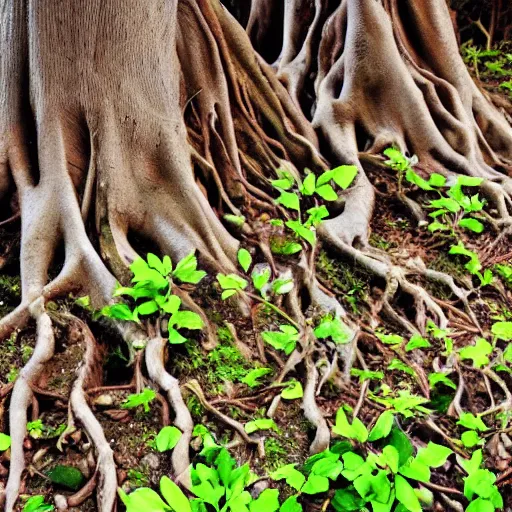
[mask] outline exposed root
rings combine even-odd
[[[179,382],[166,371],[164,364],[167,341],[160,337],[154,337],[148,340],[145,353],[146,365],[149,376],[158,386],[166,392],[170,403],[175,413],[174,424],[181,430],[182,435],[174,449],[172,455],[172,462],[175,475],[178,480],[188,487],[190,484],[190,479],[189,468],[190,464],[189,453],[189,445],[191,440],[193,427],[193,420],[181,394]]]
[[[326,421],[316,402],[315,394],[318,381],[318,371],[310,356],[306,356],[306,363],[307,372],[306,385],[304,390],[303,405],[304,413],[306,417],[316,428],[316,435],[310,447],[310,453],[315,454],[327,449],[330,443],[330,431]]]
[[[235,420],[225,415],[212,405],[206,398],[199,384],[196,380],[191,380],[185,384],[185,387],[194,393],[202,405],[206,410],[232,429],[249,445],[258,445],[259,441],[251,438],[246,432],[242,424]]]
[[[53,357],[55,343],[51,319],[45,311],[42,299],[32,304],[30,312],[37,322],[37,340],[33,355],[20,373],[13,388],[9,417],[11,437],[11,461],[8,481],[6,488],[6,497],[5,512],[13,512],[18,495],[21,481],[21,476],[25,466],[25,459],[23,445],[26,434],[27,414],[27,409],[32,400],[31,382],[35,381],[44,369],[44,364]]]
[[[79,499],[84,499],[93,492],[97,480],[97,504],[99,512],[109,512],[113,510],[116,499],[117,481],[116,467],[111,447],[106,439],[101,425],[92,412],[87,402],[85,391],[86,384],[92,373],[97,370],[99,363],[97,357],[95,340],[88,326],[75,316],[71,321],[79,328],[86,344],[85,361],[78,373],[78,377],[74,383],[70,396],[70,402],[72,410],[76,418],[84,427],[95,448],[97,456],[97,478],[93,476],[94,484],[89,481],[91,488],[81,494]],[[68,506],[78,506],[71,503],[77,500],[75,494],[75,500],[68,500]]]

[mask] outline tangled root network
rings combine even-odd
[[[36,349],[13,386],[8,419],[12,442],[8,483],[4,495],[6,512],[15,510],[25,464],[23,443],[26,434],[27,412],[33,400],[33,387],[54,354],[56,317],[45,308],[49,300],[70,294],[89,295],[95,308],[110,302],[116,282],[126,283],[130,277],[129,266],[138,255],[134,241],[144,239],[176,261],[195,250],[204,268],[225,273],[235,272],[239,243],[255,246],[277,273],[290,271],[297,283],[286,302],[287,311],[298,323],[310,306],[346,315],[331,293],[318,283],[307,250],[290,268],[273,258],[265,232],[257,227],[256,216],[277,211],[270,182],[281,167],[300,177],[306,168],[318,174],[333,165],[348,164],[359,168],[356,181],[335,204],[331,217],[318,227],[318,240],[386,282],[379,309],[410,332],[424,332],[428,319],[445,328],[449,320],[444,306],[419,285],[417,277],[443,283],[466,305],[468,292],[458,287],[449,275],[428,270],[422,263],[399,261],[367,244],[376,194],[365,170],[382,167],[381,152],[390,145],[419,158],[419,173],[484,177],[482,190],[494,207],[499,225],[510,226],[512,151],[512,129],[505,118],[473,81],[460,56],[445,0],[285,0],[253,0],[245,29],[218,0],[149,0],[141,3],[118,0],[33,1],[3,0],[0,12],[0,197],[6,220],[21,218],[21,255],[22,300],[18,307],[0,321],[0,338],[4,339],[32,318],[37,325]],[[96,342],[86,323],[71,315],[59,317],[86,345],[85,358],[69,398],[70,414],[86,431],[96,450],[98,511],[114,510],[117,482],[113,453],[84,393],[93,382],[99,363]],[[172,457],[174,472],[186,482],[193,421],[180,393],[180,383],[165,370],[166,341],[150,332],[136,332],[120,324],[124,337],[147,336],[145,356],[148,379],[166,394],[183,435]],[[319,375],[314,360],[321,354],[330,360],[339,356],[309,342],[307,349],[293,353],[281,378],[303,360],[307,369],[303,409],[317,433],[310,449],[315,453],[329,446],[329,428],[316,403]],[[410,296],[417,312],[414,320],[407,319],[393,305],[398,293]],[[225,214],[246,216],[243,230],[235,230],[222,221]],[[347,366],[354,354],[344,353]],[[188,307],[200,311],[188,297]]]

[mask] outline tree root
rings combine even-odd
[[[86,343],[85,362],[79,371],[78,377],[73,385],[70,397],[70,404],[75,417],[84,427],[95,448],[97,456],[97,474],[89,483],[92,487],[80,495],[80,499],[84,499],[93,492],[97,480],[97,504],[99,512],[109,512],[113,509],[116,500],[117,482],[116,466],[114,461],[113,452],[104,434],[102,427],[92,412],[87,402],[85,390],[86,384],[91,377],[92,372],[97,371],[98,363],[96,349],[96,342],[88,326],[82,321],[74,316],[71,321],[80,329],[80,333]],[[75,502],[71,498],[67,500],[69,506],[76,506],[71,503]]]
[[[166,371],[164,365],[165,355],[165,349],[167,345],[167,340],[159,337],[154,337],[148,340],[145,353],[146,365],[149,376],[158,386],[166,392],[170,403],[175,413],[175,418],[174,423],[181,430],[182,435],[174,449],[172,455],[172,461],[173,467],[177,480],[181,482],[187,487],[190,485],[190,479],[189,468],[190,464],[189,453],[189,445],[192,437],[193,423],[192,418],[181,394],[179,382]]]
[[[8,481],[6,488],[6,497],[5,512],[13,512],[18,495],[23,470],[25,466],[25,459],[23,445],[26,433],[27,415],[27,409],[32,399],[31,382],[35,381],[44,369],[44,364],[52,358],[55,344],[51,319],[45,311],[42,299],[32,304],[30,312],[37,322],[37,339],[34,352],[27,364],[21,371],[16,381],[13,389],[9,414],[11,438],[11,461]]]

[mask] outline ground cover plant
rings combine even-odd
[[[396,0],[251,0],[153,0],[131,4],[118,0],[5,2],[0,9],[0,428],[0,507],[6,511],[195,512],[404,511],[443,510],[490,512],[512,508],[512,319],[511,172],[512,168],[511,47],[502,23],[509,14],[498,2],[470,26],[473,39],[458,33],[445,0],[403,2]],[[472,2],[458,9],[458,18],[475,13]]]

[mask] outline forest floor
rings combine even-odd
[[[321,284],[334,294],[347,311],[352,322],[362,327],[358,343],[359,353],[349,383],[339,378],[326,382],[316,400],[330,427],[334,424],[337,410],[344,405],[348,412],[358,406],[360,420],[369,427],[386,407],[386,397],[396,396],[399,391],[423,398],[400,423],[415,446],[423,446],[430,441],[449,446],[466,459],[472,452],[458,441],[465,430],[447,410],[455,399],[463,411],[483,415],[488,430],[482,433],[487,469],[493,470],[507,509],[512,511],[512,443],[511,428],[512,406],[494,409],[510,399],[512,371],[503,364],[490,375],[466,359],[446,374],[450,380],[429,385],[428,376],[439,371],[441,353],[446,350],[446,336],[453,340],[453,352],[473,344],[478,336],[491,340],[493,323],[512,320],[512,272],[508,279],[498,271],[496,265],[512,266],[512,241],[506,237],[494,244],[498,233],[490,227],[480,234],[461,234],[465,246],[477,254],[484,268],[494,272],[494,283],[482,287],[467,273],[465,257],[448,254],[453,241],[444,231],[432,233],[416,224],[397,197],[397,174],[392,168],[368,176],[377,189],[377,204],[371,227],[371,245],[402,261],[419,255],[429,268],[452,274],[457,283],[474,290],[468,299],[481,331],[444,286],[420,283],[450,311],[448,333],[430,333],[429,346],[406,351],[379,339],[374,332],[404,336],[403,327],[381,314],[376,318],[372,310],[383,294],[383,283],[324,247],[318,251],[316,266]],[[266,363],[250,356],[257,352],[259,332],[272,329],[279,322],[275,313],[263,304],[254,307],[251,318],[244,318],[227,302],[223,302],[215,279],[208,277],[190,291],[217,330],[218,346],[207,351],[191,331],[190,342],[173,346],[166,369],[183,384],[196,379],[211,405],[242,424],[265,416],[267,409],[283,388],[270,385],[284,365],[283,355],[266,346]],[[162,426],[169,423],[169,411],[164,398],[158,395],[145,412],[143,407],[125,409],[122,401],[135,392],[130,354],[120,335],[103,320],[93,319],[90,311],[75,302],[75,296],[47,305],[51,310],[68,311],[88,322],[103,352],[103,387],[88,390],[89,401],[115,454],[119,481],[125,492],[141,486],[157,487],[161,476],[171,474],[171,453],[157,451],[155,439]],[[68,432],[68,397],[86,348],[81,342],[71,342],[65,328],[56,332],[56,353],[41,381],[37,383],[30,427],[25,443],[27,468],[21,496],[43,494],[50,502],[56,493],[70,496],[94,475],[95,463],[86,434],[78,427]],[[263,439],[259,449],[241,444],[230,451],[240,463],[246,462],[261,477],[288,463],[304,463],[315,432],[301,410],[301,399],[282,399],[273,418],[279,430],[261,430],[255,434]],[[8,433],[10,386],[34,349],[35,326],[30,324],[3,342],[0,352],[0,431]],[[19,252],[19,225],[13,223],[0,229],[0,317],[12,310],[20,302],[20,282],[17,256]],[[196,424],[204,424],[221,446],[233,440],[233,431],[206,410],[194,393],[183,387],[184,398]],[[429,489],[446,488],[445,495],[464,503],[462,475],[457,465],[449,462],[433,471]],[[60,484],[56,466],[77,468],[83,476],[71,488],[67,477]],[[306,510],[325,510],[328,504],[324,493],[304,501]],[[253,389],[242,381],[253,369],[270,368]],[[9,463],[9,451],[0,456],[0,486],[5,485]],[[92,496],[71,510],[87,512],[97,510]],[[490,78],[486,81],[507,102],[508,91]],[[395,307],[407,315],[412,308],[408,301],[398,297]],[[192,463],[199,459],[200,444],[196,438],[192,444]],[[293,377],[301,381],[306,369],[300,363]],[[436,493],[436,510],[450,508]],[[508,342],[496,341],[495,348],[505,352]],[[418,203],[424,202],[420,191],[415,192]]]

